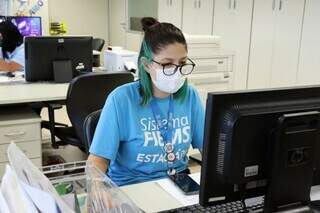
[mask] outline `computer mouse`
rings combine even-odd
[[[6,73],[7,77],[15,77],[15,76],[12,72],[8,72]]]

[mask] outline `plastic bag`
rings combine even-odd
[[[7,151],[8,157],[11,167],[15,172],[19,180],[30,186],[48,193],[52,196],[57,204],[60,211],[64,213],[75,213],[62,199],[58,194],[48,178],[35,166],[17,146],[12,142],[9,146]]]
[[[87,207],[88,213],[99,213],[103,212],[118,213],[138,213],[142,212],[126,195],[109,177],[96,167],[91,162],[87,162],[86,170],[87,184]]]

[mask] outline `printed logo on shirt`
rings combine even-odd
[[[158,127],[155,119],[150,117],[146,118],[140,118],[140,125],[144,135],[144,142],[143,147],[164,147],[164,142]],[[172,143],[174,147],[179,147],[179,144],[187,144],[191,142],[190,124],[187,116],[182,116],[184,117],[179,117],[173,118],[173,122]],[[136,160],[140,162],[162,163],[166,161],[166,153],[160,153],[156,148],[157,152],[153,154],[151,153],[138,153]],[[174,150],[177,160],[185,158],[187,150],[180,148],[176,149]],[[162,121],[165,126],[168,122],[168,119],[163,119]]]

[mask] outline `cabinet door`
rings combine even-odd
[[[304,19],[302,35],[300,56],[298,72],[298,85],[316,84],[320,84],[320,30],[319,25],[320,15],[319,11],[320,11],[320,0],[307,0],[306,2]]]
[[[216,35],[221,36],[221,48],[235,52],[234,69],[234,89],[246,89],[247,80],[248,60],[249,54],[250,42],[251,22],[252,14],[253,0],[215,0],[214,13],[213,34]]]
[[[304,8],[305,0],[279,0],[279,3],[276,8],[277,12],[277,18],[275,24],[275,33],[273,47],[273,51],[271,73],[271,80],[270,85],[271,87],[288,86],[292,86],[296,85],[297,72],[298,68],[299,51],[301,35]]]
[[[212,34],[213,9],[213,0],[185,0],[183,3],[182,29],[184,33],[193,34],[205,34],[209,35]]]
[[[270,80],[271,74],[272,61],[273,47],[273,37],[275,29],[276,11],[276,0],[255,0],[253,13],[252,26],[252,30],[250,52],[249,66],[248,81],[248,88],[265,88],[269,87]]]
[[[176,27],[181,28],[182,12],[182,0],[159,0],[158,3],[158,20],[161,22],[166,22],[174,24]]]

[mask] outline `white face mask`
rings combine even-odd
[[[185,77],[177,70],[176,73],[170,76],[165,75],[162,68],[160,68],[155,70],[156,72],[156,80],[152,78],[152,81],[157,88],[162,91],[167,93],[171,93],[172,94],[177,92],[183,85],[185,81]],[[172,69],[176,69],[174,68],[169,68]]]

